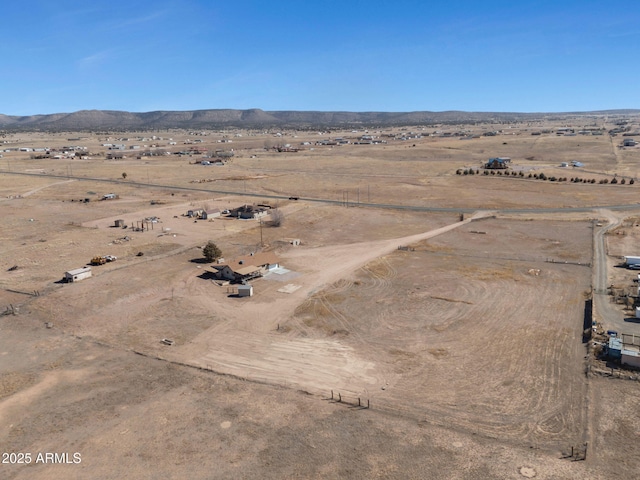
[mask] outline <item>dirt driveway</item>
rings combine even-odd
[[[308,296],[349,275],[369,262],[397,250],[398,246],[408,245],[443,234],[471,222],[471,218],[427,232],[394,239],[321,247],[313,249],[302,248],[290,250],[283,260],[284,266],[303,274],[291,281],[297,289],[292,293],[277,292],[248,299],[235,299],[232,307],[221,307],[216,300],[211,300],[211,309],[225,320],[195,338],[190,344],[176,350],[175,357],[214,370],[271,383],[288,384],[316,393],[337,389],[356,395],[384,381],[384,372],[380,372],[374,364],[361,358],[352,348],[338,340],[329,339],[288,337],[277,331],[278,325],[283,324],[294,314],[295,310]],[[255,286],[256,290],[264,286],[264,281]]]

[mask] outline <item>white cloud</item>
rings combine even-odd
[[[78,69],[83,70],[87,70],[92,69],[96,67],[109,61],[113,56],[113,52],[110,50],[106,50],[98,52],[91,55],[86,56],[82,58],[77,61],[77,65]]]

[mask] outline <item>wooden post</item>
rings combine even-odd
[[[586,460],[587,454],[588,442],[585,442],[584,447],[584,455],[583,460]]]
[[[335,398],[334,397],[333,390],[331,390],[331,399]]]
[[[338,402],[341,402],[341,395],[342,394],[338,393],[339,399],[338,397]]]
[[[367,408],[368,410],[370,406],[369,399],[367,399]]]
[[[361,400],[359,396],[358,399],[358,406],[361,406]]]

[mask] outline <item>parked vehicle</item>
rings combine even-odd
[[[106,263],[106,259],[104,257],[100,256],[96,256],[92,258],[90,263],[95,266],[100,265],[102,265]]]
[[[108,262],[112,262],[118,259],[116,258],[118,257],[111,255],[105,255],[103,256],[97,256],[93,257],[90,263],[95,266],[100,265],[102,265]]]

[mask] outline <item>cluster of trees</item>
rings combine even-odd
[[[571,181],[569,182],[575,183],[608,184],[618,184],[625,185],[627,180],[623,178],[619,180],[616,176],[612,180],[607,179],[601,179],[597,182],[596,179],[583,179],[578,177],[572,178],[565,177],[547,176],[543,172],[537,173],[530,173],[526,174],[522,171],[492,170],[485,170],[481,173],[485,175],[511,176],[532,179],[562,182]],[[456,172],[457,175],[479,175],[481,170],[470,168],[468,169],[458,169]],[[635,182],[633,178],[628,181],[629,185],[633,185]]]

